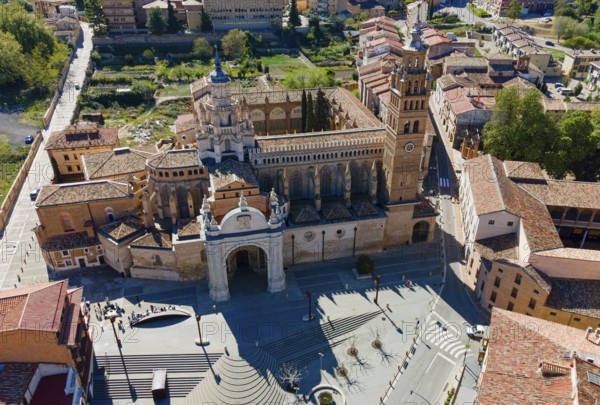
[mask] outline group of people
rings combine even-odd
[[[150,309],[136,314],[135,311],[131,311],[131,316],[128,316],[128,321],[131,328],[133,326],[144,318],[152,314],[157,313],[164,312],[168,310],[174,310],[178,308],[170,304],[166,307],[158,307],[150,304]]]

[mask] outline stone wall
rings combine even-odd
[[[204,279],[207,275],[207,263],[204,251],[205,247],[203,242],[199,239],[175,242],[175,254],[177,262],[177,267],[180,278],[182,280]]]
[[[296,264],[335,259],[362,254],[373,254],[381,251],[383,245],[385,217],[364,220],[335,223],[312,226],[287,228],[283,236],[283,257],[285,266]]]
[[[26,180],[36,155],[42,142],[43,138],[42,134],[38,130],[30,151],[16,177],[11,187],[7,193],[0,208],[0,232],[1,234],[4,230],[8,221],[13,208],[17,200],[22,187]],[[44,173],[40,173],[37,175],[44,175]]]

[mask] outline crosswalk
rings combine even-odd
[[[441,351],[445,353],[450,357],[455,359],[459,359],[472,356],[474,355],[470,349],[466,347],[466,343],[462,339],[464,335],[463,335],[459,326],[455,324],[446,325],[436,319],[431,319],[427,325],[424,334],[424,339],[428,344],[436,347]]]

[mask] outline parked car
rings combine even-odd
[[[79,90],[81,88],[79,83],[75,83],[74,86],[76,90]]]
[[[40,190],[39,189],[35,189],[30,192],[30,197],[31,201],[36,201],[37,198],[39,194]]]
[[[34,141],[34,136],[32,135],[27,135],[24,140],[25,144],[28,145],[32,144]]]
[[[562,88],[564,87],[562,83],[558,82],[554,84],[555,88],[557,89]]]
[[[554,46],[555,44],[551,41],[547,41],[546,40],[545,45],[550,46]]]
[[[564,87],[561,87],[556,91],[560,94],[564,96],[573,96],[574,94],[572,89]]]
[[[549,17],[544,17],[546,18],[542,18],[541,21],[545,23],[548,23],[552,21],[553,20]]]
[[[469,326],[467,329],[467,335],[472,338],[483,338],[485,333],[485,329],[483,325],[472,325],[474,326]]]

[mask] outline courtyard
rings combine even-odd
[[[289,365],[300,374],[298,395],[315,404],[316,395],[325,391],[333,393],[335,403],[369,403],[383,395],[403,364],[417,334],[417,320],[425,321],[441,284],[440,248],[438,242],[398,247],[374,256],[375,274],[382,276],[376,305],[373,278],[357,279],[352,271],[355,258],[299,265],[286,269],[287,289],[274,295],[267,292],[261,276],[240,271],[230,280],[231,300],[213,305],[209,298],[207,282],[181,283],[140,280],[118,277],[110,270],[92,270],[71,274],[70,284],[86,286],[85,295],[90,304],[91,329],[94,339],[97,361],[94,374],[94,403],[153,403],[150,386],[153,368],[167,368],[171,404],[198,403],[199,399],[230,403],[292,403],[295,397],[281,389],[282,365]],[[146,311],[151,305],[158,307],[174,305],[190,312],[192,317],[158,321],[131,328],[127,320],[128,314]],[[123,328],[117,331],[123,348],[117,348],[110,321],[96,315],[97,302],[103,305],[106,298],[123,309]],[[201,336],[211,344],[198,347],[194,341],[199,335],[195,315],[201,315]],[[312,293],[313,321],[302,321],[308,311],[307,292]]]

